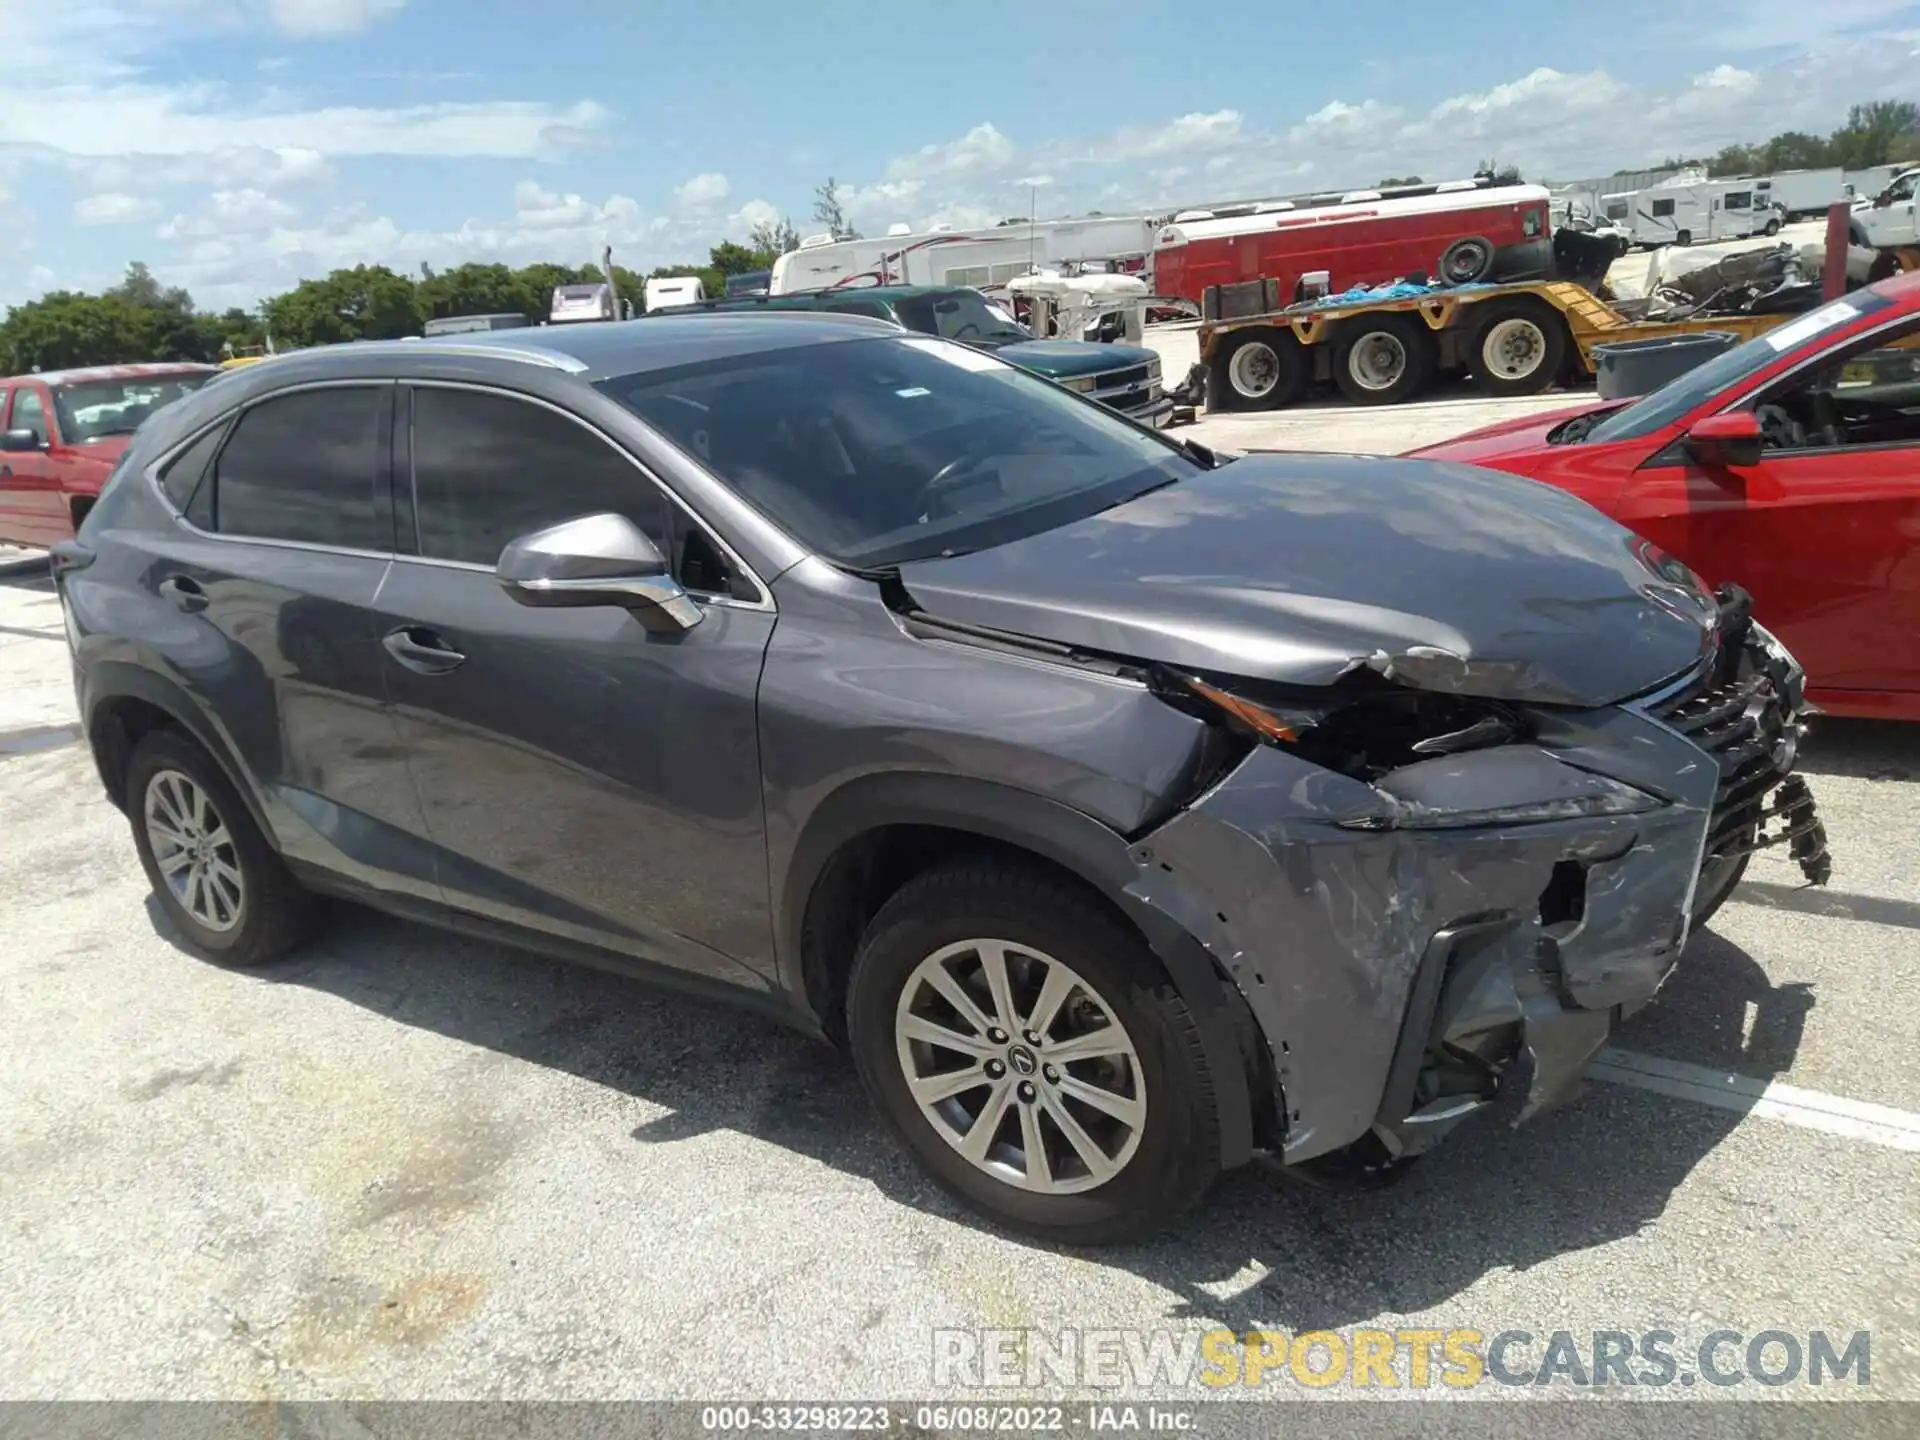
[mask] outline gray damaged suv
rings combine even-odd
[[[150,419],[56,569],[88,740],[165,913],[194,948],[238,966],[267,961],[303,936],[319,893],[734,997],[846,1045],[880,1113],[939,1183],[1002,1223],[1060,1241],[1106,1242],[1166,1224],[1255,1151],[1325,1168],[1391,1169],[1503,1095],[1536,1107],[1565,1092],[1621,1015],[1647,1002],[1760,844],[1789,842],[1811,871],[1825,867],[1811,798],[1791,771],[1800,724],[1800,673],[1760,627],[1592,509],[1547,487],[1471,469],[1369,458],[1226,456],[1171,442],[983,353],[855,318],[718,315],[307,351],[233,373]]]

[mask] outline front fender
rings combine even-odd
[[[1139,873],[1124,837],[1083,813],[1025,790],[957,775],[922,772],[890,772],[859,777],[838,788],[813,810],[773,883],[777,901],[775,945],[781,983],[796,1004],[824,1026],[825,1018],[814,1013],[802,965],[802,935],[808,903],[831,858],[847,843],[872,830],[893,825],[920,825],[958,831],[1017,847],[1064,868],[1101,893],[1133,922],[1163,965],[1195,1019],[1215,1089],[1223,1166],[1245,1163],[1253,1148],[1253,1101],[1240,1036],[1248,1022],[1243,1001],[1200,944],[1164,910],[1146,902],[1129,887]]]

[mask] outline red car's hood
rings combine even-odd
[[[1547,438],[1550,432],[1572,419],[1595,411],[1617,408],[1618,402],[1594,401],[1563,409],[1524,416],[1494,424],[1448,441],[1406,452],[1408,457],[1456,463],[1477,464],[1500,468],[1511,459],[1552,449]]]

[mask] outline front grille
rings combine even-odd
[[[1729,859],[1785,842],[1810,876],[1827,866],[1824,832],[1815,814],[1813,799],[1804,782],[1792,774],[1803,729],[1799,672],[1754,637],[1749,598],[1737,589],[1722,593],[1717,654],[1688,681],[1646,700],[1644,710],[1690,739],[1715,761],[1720,774],[1702,859],[1706,862]],[[1763,833],[1769,818],[1783,823],[1779,834]]]
[[[1704,749],[1718,764],[1720,775],[1706,849],[1709,858],[1748,848],[1763,815],[1767,794],[1791,773],[1799,727],[1770,678],[1762,672],[1720,684],[1702,683],[1666,698],[1649,711]]]
[[[1130,389],[1095,393],[1092,397],[1105,405],[1122,413],[1130,413],[1153,404],[1160,398],[1159,386],[1147,384]]]
[[[1152,378],[1150,365],[1143,364],[1110,372],[1102,372],[1095,377],[1095,390],[1100,392],[1145,384]]]

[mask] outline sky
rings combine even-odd
[[[1013,214],[1146,213],[1217,200],[1371,184],[1389,175],[1458,178],[1493,156],[1531,178],[1578,179],[1797,128],[1826,133],[1860,100],[1920,97],[1920,4],[1865,0],[1616,0],[1612,3],[1212,0],[1206,5],[1025,0],[697,0],[671,6],[604,0],[0,0],[0,306],[58,289],[102,289],[137,259],[206,308],[245,307],[338,266],[591,260],[605,243],[633,269],[701,258],[711,244],[783,215],[808,234],[814,187],[832,174],[859,228],[986,223]]]

